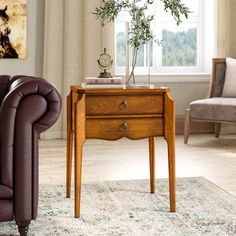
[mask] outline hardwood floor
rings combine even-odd
[[[188,145],[183,145],[183,136],[179,134],[176,138],[176,163],[177,177],[203,176],[225,190],[236,196],[236,135],[223,135],[218,139],[214,138],[214,135],[196,135],[190,135]],[[83,153],[83,170],[82,183],[93,181],[113,180],[134,179],[149,179],[149,166],[148,143],[148,139],[136,141],[126,139],[122,139],[117,141],[87,140],[84,146]],[[40,140],[40,184],[51,183],[61,183],[65,184],[66,144],[66,140]],[[163,138],[156,138],[156,178],[168,178],[167,146]]]

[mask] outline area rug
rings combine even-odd
[[[44,235],[48,235],[52,236],[59,235],[94,236],[98,235],[121,236],[145,236],[156,235],[160,236],[165,235],[170,236],[179,235],[183,236],[198,235],[217,235],[221,236],[228,235],[236,235],[236,199],[231,195],[225,192],[215,185],[203,178],[181,178],[177,180],[177,213],[169,213],[168,179],[156,180],[156,194],[149,194],[149,180],[143,180],[101,182],[84,184],[82,188],[81,219],[73,219],[73,199],[65,199],[65,186],[41,185],[41,189],[39,205],[39,215],[36,221],[31,223],[29,234],[37,236]],[[0,235],[17,235],[17,228],[15,223],[0,223]]]

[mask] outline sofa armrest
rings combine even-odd
[[[61,97],[59,93],[55,87],[44,79],[26,76],[27,77],[22,77],[15,80],[11,85],[8,93],[5,97],[3,101],[2,107],[8,109],[15,108],[16,110],[22,100],[23,99],[31,95],[38,95],[43,97],[47,103],[47,112],[41,117],[37,120],[38,128],[38,132],[42,132],[46,130],[54,124],[57,120],[60,114],[61,106]]]
[[[31,77],[23,77],[14,81],[11,85],[7,94],[2,103],[0,110],[0,178],[2,183],[12,188],[14,192],[15,218],[19,221],[26,221],[34,218],[37,206],[38,176],[38,149],[37,144],[38,138],[38,134],[50,128],[56,121],[60,115],[61,105],[61,98],[56,88],[45,80]]]

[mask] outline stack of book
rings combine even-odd
[[[85,84],[86,88],[123,88],[123,82],[121,77],[104,78],[92,77],[86,77],[85,80]]]

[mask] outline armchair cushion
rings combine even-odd
[[[226,58],[226,67],[225,80],[222,95],[222,97],[234,97],[236,98],[236,63],[236,59],[230,58]]]
[[[232,122],[236,122],[236,99],[234,98],[227,98],[215,97],[213,98],[204,99],[193,101],[190,105],[190,118],[193,119],[200,120],[213,121]]]

